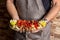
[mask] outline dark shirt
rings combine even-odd
[[[47,13],[50,9],[51,7],[51,0],[42,0],[44,7]]]

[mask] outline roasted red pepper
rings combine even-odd
[[[23,25],[26,30],[31,28],[32,27],[32,23],[37,30],[38,24],[38,22],[33,20],[32,21],[24,20],[18,20],[17,23],[18,27],[21,27]]]

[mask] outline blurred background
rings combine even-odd
[[[8,25],[9,25],[9,21],[11,18],[7,11],[6,6],[6,0],[0,0],[0,40],[14,40],[12,38],[14,33],[15,32],[11,30]]]
[[[10,29],[8,25],[9,25],[9,21],[11,18],[7,11],[6,6],[6,0],[0,0],[0,40],[14,40],[12,39],[13,37],[14,31]],[[51,35],[50,39],[53,40],[60,40],[60,12],[58,12],[57,16],[50,22],[52,22],[51,29]]]

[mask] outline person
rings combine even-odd
[[[23,20],[24,19],[24,20],[37,20],[38,21],[38,20],[42,20],[43,19],[43,20],[46,19],[47,23],[46,27],[43,29],[42,30],[35,30],[35,31],[33,31],[34,33],[26,33],[26,32],[25,33],[15,32],[15,34],[14,37],[15,39],[14,40],[50,40],[50,27],[51,27],[51,22],[50,22],[56,16],[60,9],[60,0],[52,0],[52,6],[51,9],[49,10],[49,12],[47,12],[47,14],[46,14],[46,10],[45,9],[46,7],[44,8],[43,4],[44,2],[42,2],[42,0],[7,0],[7,8],[10,15],[11,15],[12,19],[19,20],[22,19]],[[14,1],[15,1],[15,5],[14,5]],[[46,2],[46,0],[45,1]],[[43,0],[44,1],[44,0]]]

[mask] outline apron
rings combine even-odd
[[[16,0],[16,8],[18,12],[20,19],[31,20],[37,20],[37,21],[41,19],[45,14],[45,9],[43,5],[42,0]],[[15,40],[50,40],[50,28],[51,24],[49,22],[46,27],[47,28],[43,28],[45,29],[38,31],[40,32],[34,33],[30,33],[26,32],[28,33],[24,32],[26,33],[14,32],[16,33],[14,37],[15,37]]]

